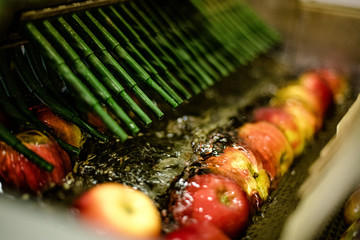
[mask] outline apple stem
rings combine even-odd
[[[229,204],[230,206],[231,200],[229,194],[225,193],[227,192],[222,191],[218,194],[220,202],[223,204],[228,206]]]

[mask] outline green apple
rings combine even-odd
[[[271,106],[295,105],[301,106],[311,112],[315,116],[317,120],[317,124],[321,126],[323,119],[323,112],[321,104],[318,100],[316,96],[309,91],[306,87],[301,85],[298,83],[294,83],[278,90],[275,95],[270,101]]]

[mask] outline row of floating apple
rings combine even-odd
[[[263,202],[267,200],[270,191],[277,187],[280,178],[287,172],[295,157],[302,153],[306,145],[321,127],[326,113],[330,105],[343,99],[346,88],[346,81],[335,72],[330,70],[318,70],[305,73],[296,81],[278,90],[276,94],[272,97],[268,106],[255,109],[252,114],[252,120],[235,130],[238,138],[237,142],[228,147],[217,156],[202,159],[203,164],[211,173],[191,178],[183,191],[177,197],[174,204],[170,208],[175,220],[179,224],[179,229],[168,235],[167,239],[204,239],[201,235],[192,234],[192,237],[183,237],[182,228],[194,223],[207,222],[222,231],[229,238],[239,237],[246,228],[252,213],[260,208]],[[240,190],[235,188],[234,183],[240,186]],[[234,182],[230,183],[224,177]],[[246,192],[246,198],[242,192]]]
[[[219,240],[237,237],[246,229],[250,217],[254,210],[260,209],[261,205],[268,197],[270,190],[276,188],[281,176],[286,173],[294,158],[302,153],[304,148],[314,135],[321,127],[325,114],[332,103],[340,101],[344,94],[346,87],[346,83],[336,72],[329,70],[318,70],[303,74],[298,80],[279,90],[271,100],[270,105],[256,109],[253,113],[253,120],[237,129],[238,142],[228,147],[218,156],[213,156],[203,160],[206,167],[211,173],[192,176],[187,182],[182,192],[177,194],[174,202],[169,208],[174,219],[179,228],[163,237],[168,240],[175,239],[213,239]],[[79,198],[75,205],[83,218],[93,220],[119,233],[139,237],[159,237],[161,232],[161,220],[153,204],[143,195],[136,200],[129,195],[140,195],[137,190],[130,194],[127,188],[120,184],[104,184],[94,188]],[[119,214],[115,214],[117,204],[123,206]],[[134,220],[129,212],[140,212]],[[134,233],[131,225],[137,225]],[[145,201],[137,206],[136,201]]]
[[[321,128],[325,114],[331,105],[342,100],[346,89],[346,82],[336,72],[328,70],[318,70],[305,73],[296,81],[278,90],[268,106],[255,109],[252,115],[252,120],[235,130],[238,138],[237,142],[228,147],[217,156],[201,159],[211,174],[196,176],[188,180],[188,184],[172,206],[171,211],[180,228],[174,232],[169,234],[167,239],[203,239],[201,235],[192,234],[192,237],[179,237],[182,233],[182,226],[202,222],[207,222],[218,228],[230,238],[239,237],[245,230],[252,212],[258,210],[268,197],[270,191],[277,187],[280,178],[287,172],[295,157],[302,153],[306,145],[313,137],[316,132]],[[240,186],[240,190],[235,188],[234,183]],[[231,179],[232,183],[223,178]]]
[[[185,188],[170,210],[180,229],[166,235],[165,239],[227,239],[237,236],[243,232],[253,211],[260,208],[262,203],[268,198],[269,192],[277,186],[280,177],[287,171],[295,157],[301,154],[306,145],[321,127],[325,113],[332,103],[342,101],[346,88],[346,83],[336,72],[329,70],[318,70],[303,74],[298,80],[279,90],[271,100],[269,106],[256,109],[253,113],[253,121],[245,124],[237,130],[238,142],[232,146],[227,147],[219,156],[214,156],[203,160],[211,174],[197,175],[189,179]],[[155,238],[161,236],[161,217],[155,206],[145,194],[118,183],[107,183],[96,186],[80,196],[74,205],[82,217],[116,234],[139,237]],[[0,143],[0,162],[1,166],[0,177],[1,182],[17,189],[32,192],[39,192],[54,184],[59,183],[71,169],[70,157],[51,139],[38,132],[31,131],[19,135],[20,140],[55,166],[51,174],[39,169],[20,154],[14,151],[4,143]],[[40,120],[54,128],[64,124],[55,130],[64,141],[77,147],[83,143],[83,137],[76,127],[64,122],[46,109],[35,109]]]

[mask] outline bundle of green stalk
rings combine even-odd
[[[157,119],[165,115],[159,107],[164,100],[174,109],[192,96],[213,85],[223,77],[227,76],[237,68],[267,50],[278,40],[276,34],[271,31],[254,16],[249,20],[250,10],[239,1],[220,2],[212,1],[202,7],[196,2],[182,2],[179,8],[160,1],[131,1],[81,12],[77,12],[54,18],[29,22],[24,25],[24,30],[33,44],[31,48],[35,47],[45,61],[48,69],[58,75],[51,81],[62,81],[84,105],[93,111],[103,122],[109,131],[123,141],[127,139],[128,134],[135,135],[139,130],[138,124],[149,125],[152,121],[148,114],[152,113]],[[222,6],[221,11],[213,13],[210,8],[219,5],[235,5],[228,9]],[[106,106],[106,112],[101,106]]]

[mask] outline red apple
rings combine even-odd
[[[257,160],[251,150],[247,149],[246,147],[240,146],[234,147],[229,147],[224,150],[219,156],[215,156],[205,160],[206,167],[213,173],[219,174],[230,178],[234,180],[242,187],[249,197],[252,203],[255,207],[259,208],[262,202],[266,200],[268,196],[270,188],[270,180],[268,174],[262,166],[262,163]]]
[[[252,123],[247,123],[238,129],[238,135],[249,147],[251,151],[253,151],[256,157],[259,158],[262,163],[264,168],[268,173],[270,177],[270,180],[276,184],[278,179],[285,173],[291,164],[293,160],[294,156],[293,151],[287,139],[281,130],[271,123],[263,121]]]
[[[209,222],[217,227],[230,237],[235,237],[244,230],[248,223],[249,219],[251,206],[249,202],[246,194],[240,186],[234,181],[223,176],[212,174],[207,174],[203,175],[197,175],[189,179],[182,195],[177,198],[175,203],[172,207],[172,212],[175,219],[180,225],[185,225],[191,223]]]
[[[80,148],[83,144],[85,140],[85,135],[81,131],[76,125],[61,118],[50,110],[47,106],[43,105],[39,105],[30,109],[35,115],[38,119],[54,131],[55,135],[65,142],[75,147]]]
[[[298,126],[295,117],[291,114],[281,107],[274,107],[268,106],[270,107],[264,107],[256,109],[253,113],[253,117],[255,121],[266,121],[271,123],[275,125],[284,133],[290,144],[296,157],[302,153],[305,146],[305,139]]]
[[[319,75],[323,81],[327,83],[327,84],[331,90],[333,97],[336,102],[342,102],[348,88],[347,83],[344,76],[342,75],[338,72],[332,69],[328,69],[324,68],[325,69],[319,69],[315,71],[314,70],[315,74]]]
[[[329,86],[323,79],[320,74],[319,74],[315,72],[307,72],[302,75],[299,80],[300,81],[300,85],[305,87],[317,100],[318,105],[319,103],[319,108],[318,110],[321,116],[324,116],[329,107],[333,102],[333,95],[331,90]]]
[[[161,230],[161,218],[158,210],[151,199],[146,195],[140,191],[119,183],[104,183],[95,186],[83,194],[75,201],[74,206],[79,212],[79,217],[93,226],[106,231],[112,234],[123,236],[143,238],[154,238],[159,237]]]
[[[61,183],[64,177],[70,172],[72,168],[70,159],[66,152],[54,141],[41,133],[37,131],[28,131],[17,135],[24,145],[36,153],[50,163],[54,165],[54,168],[51,173],[41,169],[31,162],[21,154],[16,151],[9,146],[2,142],[0,144],[0,153],[1,151],[0,160],[0,178],[2,183],[7,187],[28,192],[39,192],[49,187],[53,184]]]
[[[218,228],[208,222],[198,222],[196,223],[191,223],[180,228],[170,233],[165,236],[165,240],[230,240],[230,238],[226,235]]]

